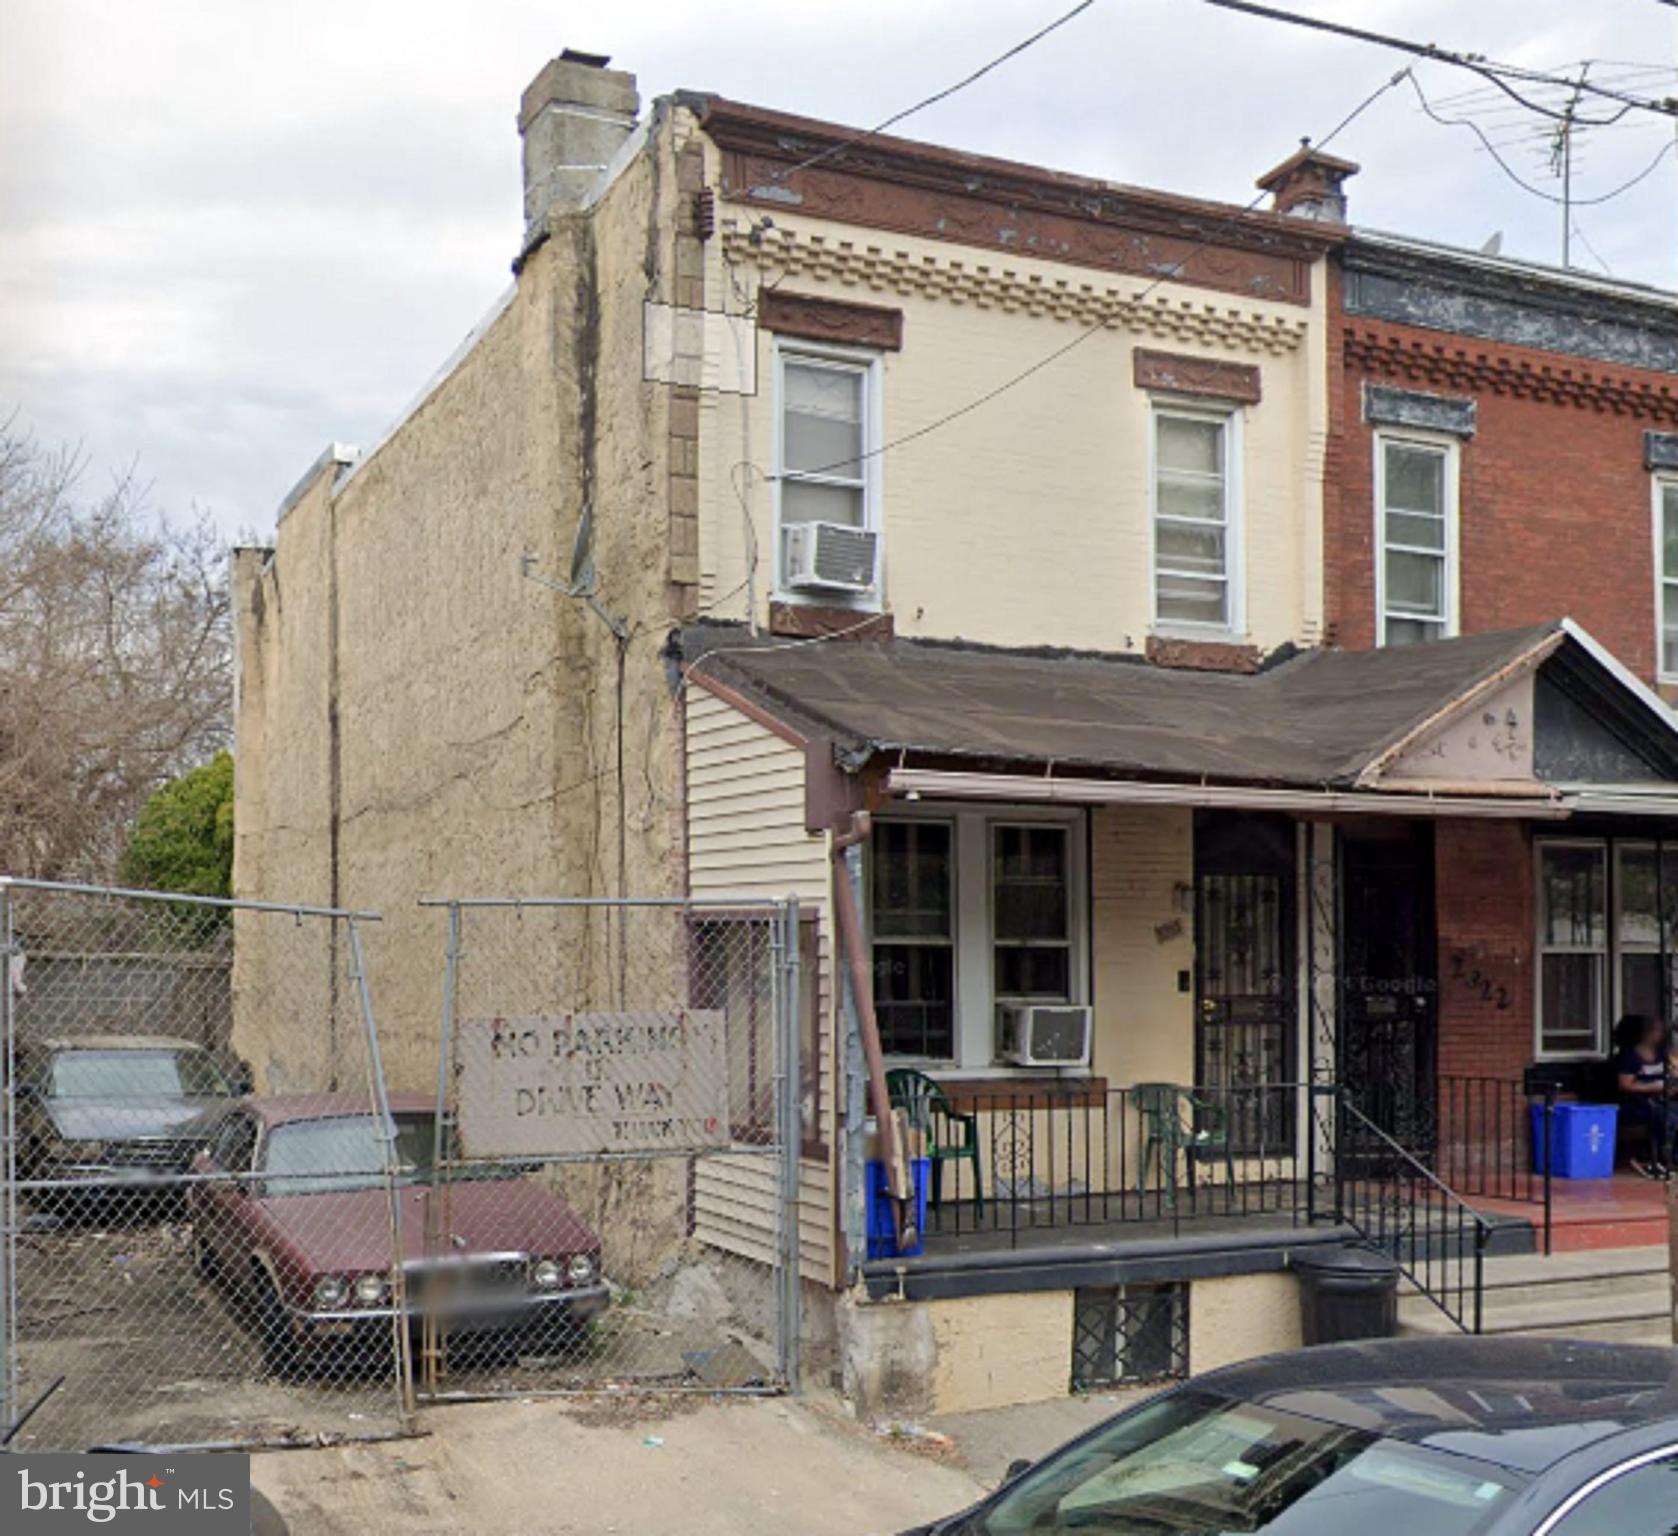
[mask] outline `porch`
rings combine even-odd
[[[1386,653],[1308,653],[1251,676],[1191,674],[1120,660],[1050,658],[902,642],[779,650],[735,644],[691,676],[720,702],[802,748],[804,828],[835,830],[836,901],[856,909],[834,985],[847,1070],[872,1079],[842,1127],[843,1251],[861,1257],[862,1113],[925,1137],[930,1131],[890,1089],[891,1073],[918,1073],[943,1099],[939,1178],[921,1255],[862,1263],[870,1291],[975,1285],[1032,1290],[1044,1266],[1071,1268],[1097,1289],[1207,1265],[1283,1266],[1300,1244],[1352,1234],[1386,1249],[1455,1325],[1475,1328],[1484,1260],[1646,1227],[1660,1201],[1614,1181],[1612,1198],[1551,1179],[1531,1166],[1527,1067],[1538,1057],[1599,1058],[1624,986],[1665,985],[1660,818],[1678,814],[1678,736],[1668,712],[1566,623]],[[915,1226],[898,1169],[891,1224]],[[1621,898],[1640,892],[1644,864],[1657,872],[1651,909]]]

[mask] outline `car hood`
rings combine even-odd
[[[600,1240],[561,1197],[524,1178],[457,1180],[433,1192],[429,1184],[398,1185],[403,1252],[407,1260],[446,1256],[458,1259],[484,1254],[517,1252],[540,1256],[599,1252]],[[265,1214],[299,1256],[317,1273],[345,1273],[388,1269],[392,1249],[389,1205],[383,1187],[365,1189],[268,1196],[259,1201]],[[431,1202],[438,1199],[440,1232],[432,1236]]]
[[[226,1098],[126,1097],[46,1100],[43,1106],[56,1134],[65,1141],[117,1140],[159,1138],[209,1137],[231,1100]]]

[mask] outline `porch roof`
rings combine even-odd
[[[1565,651],[1566,670],[1615,700],[1615,715],[1678,770],[1678,720],[1569,620],[1375,652],[1312,650],[1291,655],[1248,675],[1169,669],[1134,658],[1041,651],[1014,651],[920,640],[785,643],[704,627],[682,637],[693,675],[758,707],[808,739],[831,737],[838,762],[855,770],[877,756],[899,763],[1069,769],[1096,776],[1315,789],[1376,788],[1379,772],[1407,745],[1502,684]]]

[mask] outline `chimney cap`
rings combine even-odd
[[[562,51],[559,57],[563,62],[574,63],[595,69],[605,69],[610,63],[610,55],[587,52],[566,47]]]
[[[1262,191],[1275,191],[1282,184],[1295,178],[1298,173],[1307,167],[1323,172],[1338,182],[1360,172],[1361,167],[1358,163],[1315,149],[1306,138],[1299,149],[1256,181],[1255,185]]]

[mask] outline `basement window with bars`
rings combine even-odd
[[[1189,1374],[1189,1287],[1181,1281],[1105,1287],[1086,1287],[1075,1290],[1072,1389],[1087,1390],[1183,1378]]]

